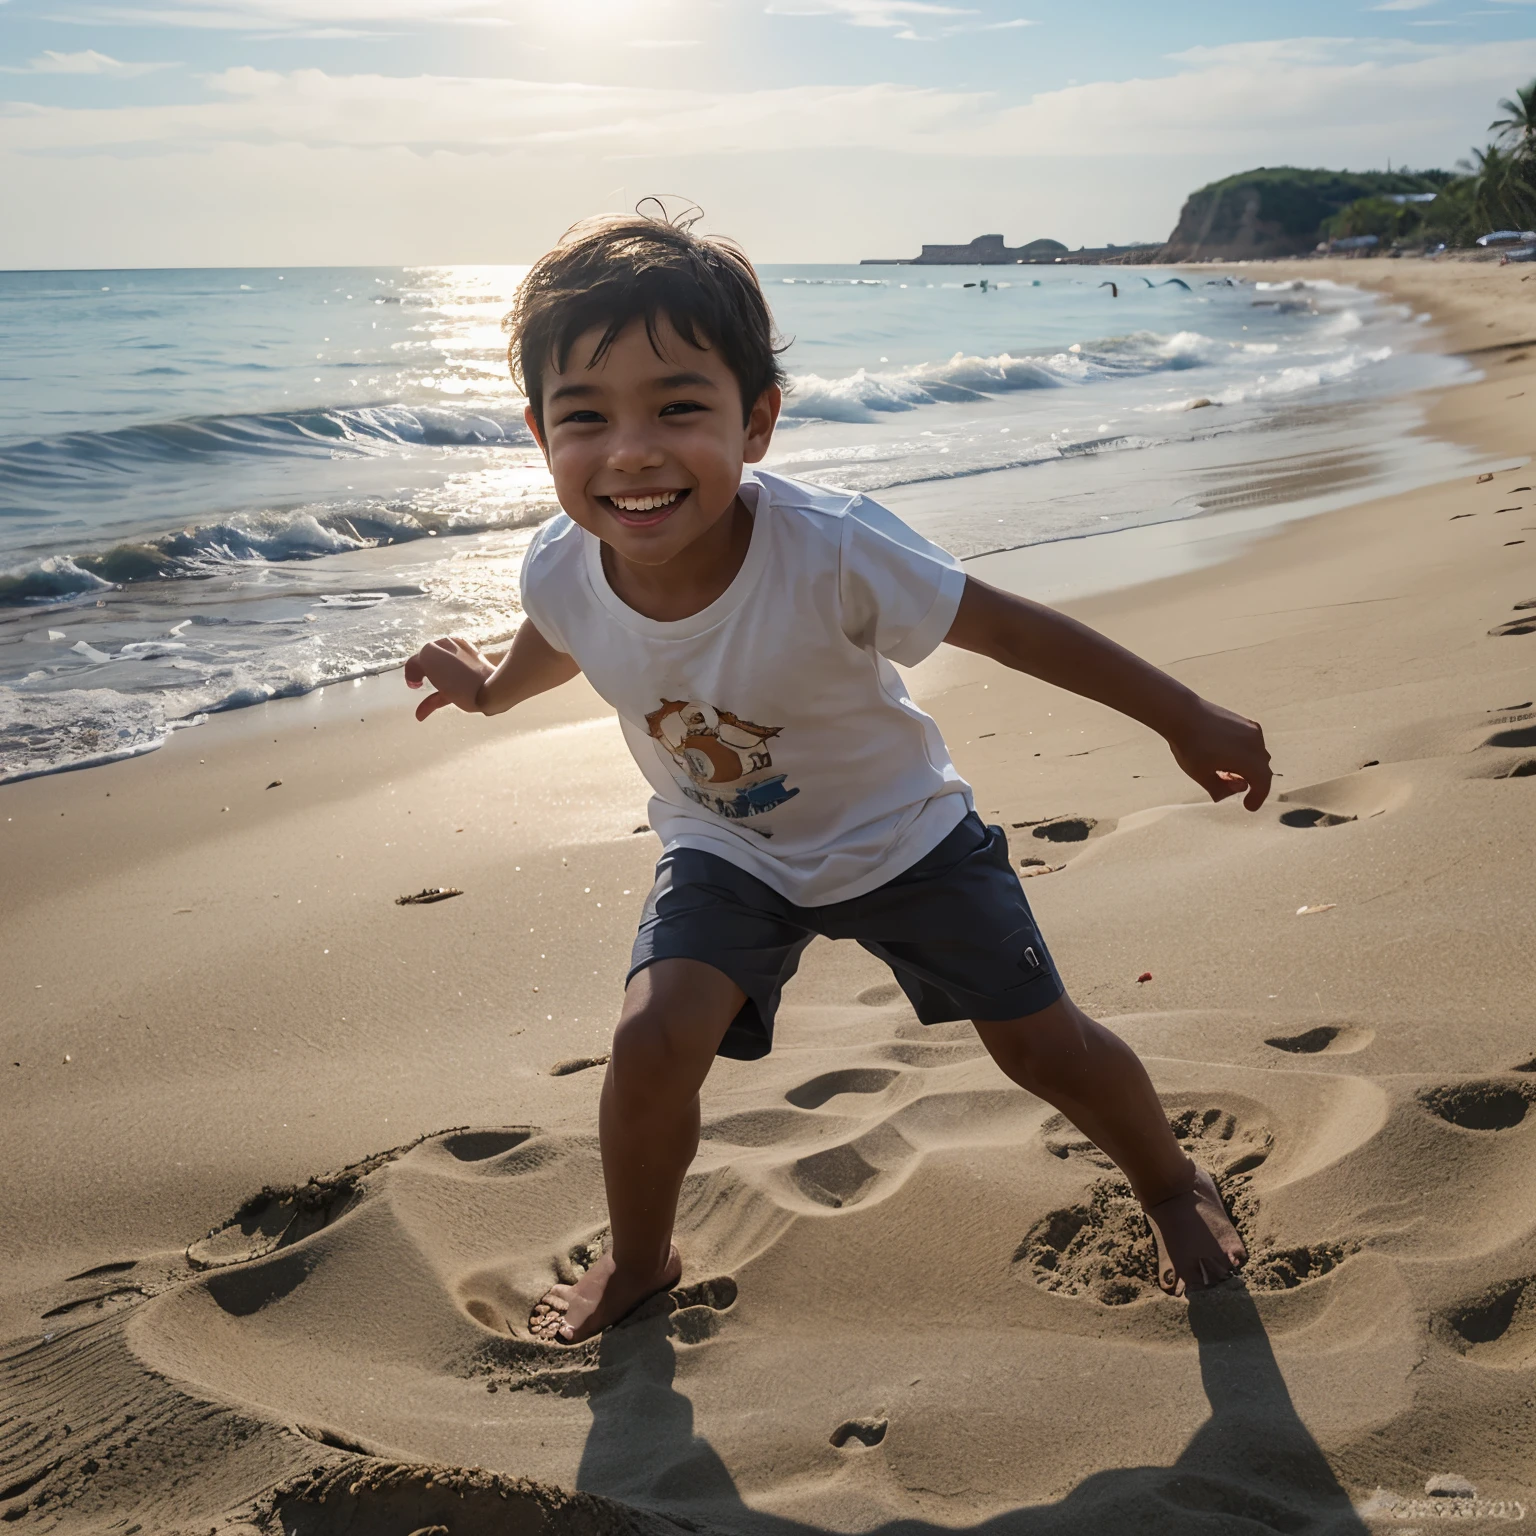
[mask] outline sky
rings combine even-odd
[[[635,0],[0,0],[0,268],[498,263],[531,261],[577,219],[669,192],[701,204],[707,229],[736,236],[758,262],[840,261],[915,254],[919,245],[999,232],[1012,244],[1047,236],[1075,246],[1166,238],[1189,190],[1254,165],[1450,166],[1485,138],[1499,98],[1536,76],[1536,0],[1289,0],[1282,4],[1190,0]]]

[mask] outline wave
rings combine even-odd
[[[339,453],[365,455],[411,447],[532,444],[519,404],[462,407],[392,404],[209,416],[142,424],[99,432],[76,432],[0,446],[0,499],[12,501],[51,490],[86,488],[95,480],[118,480],[162,466],[185,466],[205,461],[245,457],[333,457]]]
[[[237,515],[91,552],[49,556],[0,572],[0,606],[65,600],[140,582],[208,577],[241,565],[275,565],[435,537],[441,533],[472,533],[537,525],[549,515],[551,506],[537,502],[502,511],[432,513],[423,508],[307,509]]]
[[[1241,344],[1216,342],[1196,332],[1180,332],[1170,336],[1139,332],[1039,355],[954,355],[946,362],[917,364],[884,371],[860,370],[846,378],[830,379],[814,374],[792,376],[784,412],[785,416],[853,423],[874,421],[882,414],[916,409],[929,404],[976,402],[998,394],[1081,385],[1202,366],[1240,349]]]

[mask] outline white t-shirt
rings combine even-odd
[[[935,722],[914,704],[892,661],[912,666],[934,651],[951,627],[966,580],[958,562],[870,499],[757,471],[746,477],[740,492],[754,519],[748,552],[730,587],[703,611],[677,622],[652,621],[617,597],[602,570],[601,542],[561,513],[539,530],[522,567],[524,610],[551,645],[572,656],[598,693],[616,708],[628,745],[654,792],[648,814],[665,848],[705,849],[743,868],[798,905],[821,906],[869,892],[912,866],[954,829],[972,807],[970,789],[955,769]]]

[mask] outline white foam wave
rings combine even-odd
[[[943,403],[963,403],[1026,390],[1061,388],[1203,365],[1233,351],[1230,343],[1217,342],[1193,330],[1166,336],[1143,332],[1081,344],[1049,354],[1016,356],[1006,352],[988,356],[957,353],[942,363],[922,363],[881,371],[861,369],[843,378],[828,378],[812,373],[792,377],[785,410],[787,416],[850,423],[871,422],[883,415]]]

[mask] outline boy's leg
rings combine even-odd
[[[979,1036],[1000,1068],[1019,1085],[1051,1103],[1123,1170],[1149,1218],[1158,1245],[1160,1285],[1172,1293],[1226,1280],[1247,1258],[1246,1249],[1229,1219],[1213,1181],[1179,1149],[1152,1084],[1136,1053],[1121,1039],[1064,998],[1037,1013],[1005,1022],[974,1020]]]
[[[600,1101],[599,1128],[611,1230],[608,1252],[574,1285],[556,1285],[539,1301],[529,1320],[534,1337],[574,1344],[626,1316],[647,1298],[678,1283],[681,1262],[671,1240],[680,1188],[699,1141],[699,1091],[726,1031],[746,997],[727,975],[702,961],[660,959],[635,975],[627,988]]]

